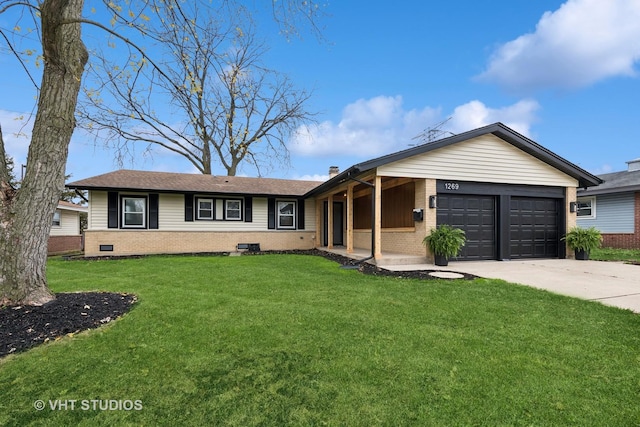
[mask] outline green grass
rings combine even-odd
[[[100,290],[137,293],[139,302],[128,315],[104,328],[68,337],[0,361],[0,425],[130,425],[329,426],[476,425],[638,425],[640,421],[640,317],[630,312],[494,280],[456,281],[425,281],[366,276],[316,256],[266,255],[238,257],[163,257],[95,262],[50,260],[48,274],[51,287],[57,292]],[[81,399],[140,400],[141,410],[82,410]],[[78,399],[75,410],[50,410],[47,404],[58,399]],[[48,407],[37,412],[32,404],[41,398]]]
[[[599,248],[590,252],[590,259],[594,260],[607,261],[624,261],[631,262],[640,263],[640,249],[625,249],[603,248]]]

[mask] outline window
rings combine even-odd
[[[240,200],[225,200],[225,219],[230,220],[234,220],[238,221],[242,219],[241,210],[241,205],[242,205]]]
[[[595,197],[586,197],[584,198],[579,198],[577,201],[577,217],[585,219],[590,218],[595,218],[596,206]]]
[[[61,226],[61,212],[60,210],[56,210],[54,214],[52,222],[52,226],[58,227]]]
[[[122,197],[123,217],[122,228],[145,228],[146,208],[146,197]]]
[[[296,201],[277,201],[277,222],[278,228],[289,229],[295,229],[295,223]]]
[[[198,199],[197,219],[209,220],[213,220],[214,208],[213,199]]]

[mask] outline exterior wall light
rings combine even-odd
[[[437,197],[436,195],[433,195],[429,196],[429,208],[433,209],[436,208],[437,208]]]
[[[570,202],[569,207],[570,207],[570,211],[571,213],[575,213],[577,210],[577,202]]]

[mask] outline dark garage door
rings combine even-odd
[[[483,260],[496,259],[496,226],[495,197],[490,196],[460,195],[438,194],[437,224],[448,224],[464,230],[466,235],[467,241],[458,259],[471,260]]]
[[[512,259],[527,258],[551,258],[558,257],[559,240],[558,200],[554,199],[517,197],[512,197],[510,204],[510,250]]]

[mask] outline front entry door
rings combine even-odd
[[[333,221],[332,237],[334,246],[340,246],[344,245],[343,234],[344,223],[343,218],[344,202],[334,202],[332,207]],[[324,216],[323,239],[324,246],[328,246],[328,202],[325,201],[323,205]]]

